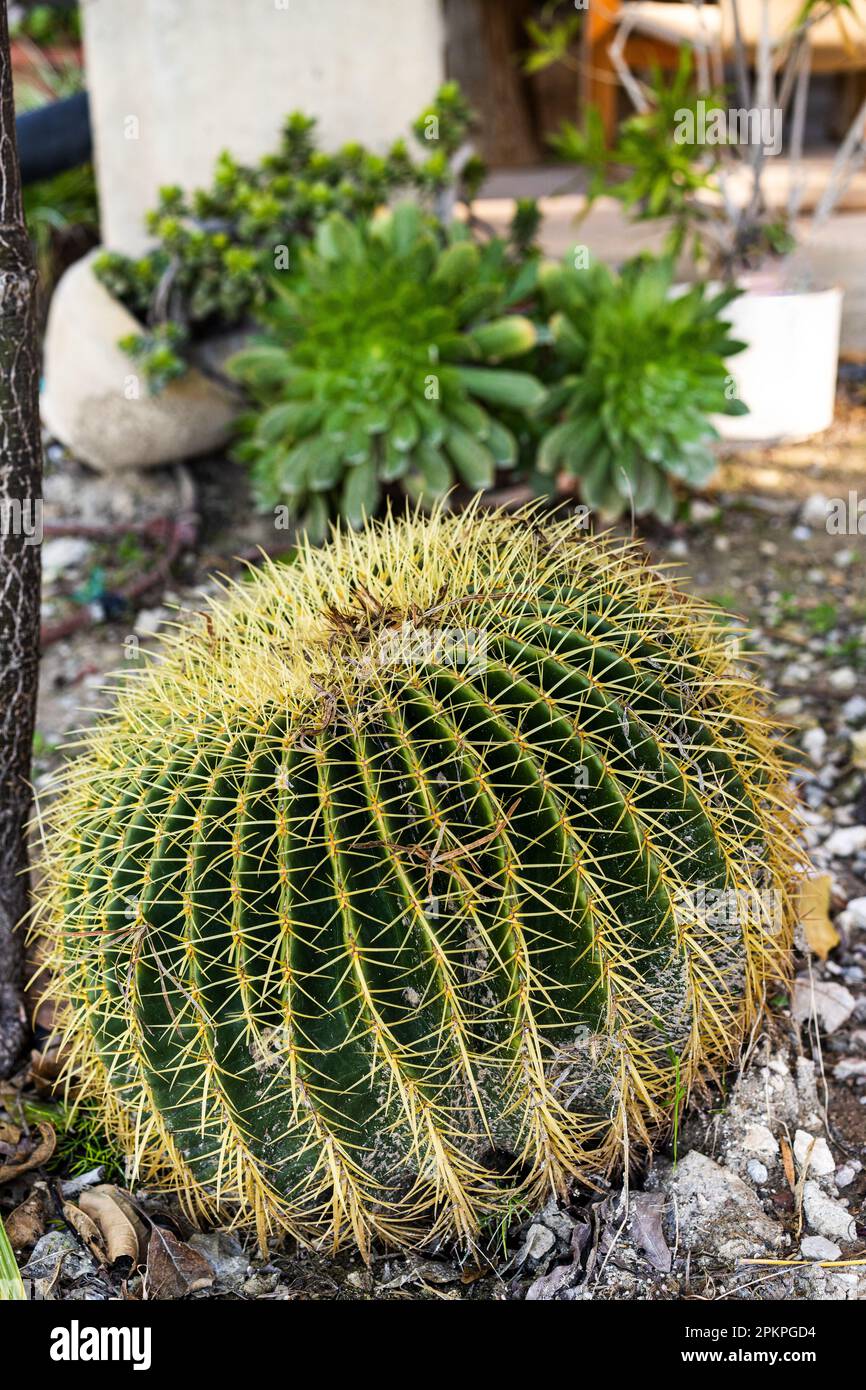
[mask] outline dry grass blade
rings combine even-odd
[[[4,1224],[0,1221],[0,1301],[27,1301],[27,1295],[15,1256],[12,1249]]]

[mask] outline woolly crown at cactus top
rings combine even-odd
[[[72,1072],[132,1153],[139,1180],[174,1188],[197,1218],[227,1212],[262,1235],[281,1228],[305,1240],[411,1243],[446,1229],[470,1237],[486,1220],[628,1160],[676,1121],[691,1089],[724,1071],[760,1011],[768,984],[785,976],[792,930],[791,888],[800,855],[775,733],[725,620],[650,567],[637,544],[595,537],[537,507],[509,516],[473,506],[460,515],[392,517],[230,584],[205,618],[178,627],[155,664],[127,682],[114,713],[87,735],[52,811],[38,928],[50,941],[57,995],[66,1001]]]

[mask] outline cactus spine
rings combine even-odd
[[[461,515],[393,520],[300,552],[293,565],[269,564],[214,604],[204,626],[178,628],[159,662],[128,682],[114,715],[89,734],[52,812],[40,928],[51,942],[57,994],[67,1000],[71,1064],[133,1154],[140,1179],[169,1182],[199,1214],[230,1208],[262,1233],[281,1227],[304,1239],[411,1242],[433,1227],[468,1234],[520,1194],[529,1200],[607,1167],[669,1123],[685,1092],[729,1063],[760,1009],[768,980],[784,976],[791,931],[790,885],[797,855],[782,766],[755,685],[732,660],[729,628],[649,567],[637,546],[593,537],[533,509],[513,517],[472,508]]]

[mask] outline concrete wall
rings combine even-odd
[[[242,160],[253,161],[274,147],[282,117],[298,108],[318,117],[323,149],[356,139],[380,151],[401,134],[432,96],[444,75],[444,33],[440,0],[86,0],[83,6],[87,68],[105,243],[115,249],[135,251],[145,243],[141,220],[161,184],[178,183],[188,188],[209,183],[214,158],[225,147]]]

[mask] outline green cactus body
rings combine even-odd
[[[638,548],[592,537],[534,510],[512,517],[477,510],[393,520],[260,570],[214,605],[205,627],[179,627],[159,662],[127,684],[114,715],[89,735],[53,811],[40,927],[52,943],[57,995],[67,1001],[71,1064],[112,1130],[131,1146],[142,1179],[169,1181],[199,1214],[229,1208],[262,1232],[281,1227],[304,1239],[410,1242],[434,1228],[469,1233],[490,1216],[608,1166],[670,1122],[689,1088],[729,1062],[760,1007],[768,980],[784,974],[791,930],[790,883],[797,857],[783,774],[755,687],[731,658],[730,629],[647,567]]]

